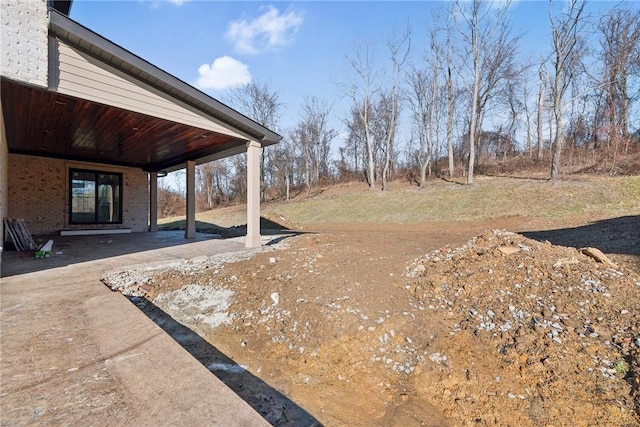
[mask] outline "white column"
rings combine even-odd
[[[158,205],[157,200],[157,191],[158,187],[157,172],[150,172],[149,175],[149,232],[158,232],[157,219],[157,209]]]
[[[260,224],[260,168],[261,144],[255,141],[247,141],[247,233],[245,241],[245,248],[256,248],[261,247]]]
[[[191,239],[196,237],[195,212],[196,208],[195,197],[195,161],[186,161],[186,187],[187,191],[186,196],[186,221],[185,238]]]

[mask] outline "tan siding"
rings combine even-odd
[[[101,62],[70,47],[58,41],[59,57],[59,80],[57,90],[61,93],[157,117],[224,134],[243,138],[247,137],[231,130],[191,110],[187,106],[178,104],[175,100],[132,78]]]

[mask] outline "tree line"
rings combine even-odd
[[[364,179],[371,189],[387,190],[390,177],[402,173],[413,176],[421,187],[434,172],[448,177],[465,176],[469,185],[479,164],[519,157],[547,165],[551,181],[561,179],[564,151],[578,149],[613,157],[640,150],[640,120],[637,106],[640,95],[640,11],[620,3],[601,18],[587,15],[586,0],[550,1],[548,7],[549,50],[539,58],[526,58],[522,52],[521,35],[513,32],[510,2],[458,1],[436,7],[428,24],[426,47],[422,52],[412,52],[412,28],[393,29],[384,42],[385,61],[376,61],[373,44],[362,42],[344,56],[349,71],[338,85],[351,106],[341,121],[345,127],[337,152],[331,153],[340,133],[331,126],[334,113],[331,103],[314,94],[304,98],[296,125],[282,130],[279,125],[284,107],[277,92],[264,82],[254,82],[233,89],[224,101],[255,121],[284,135],[280,144],[262,149],[262,199],[290,198],[293,191],[308,191],[317,186],[343,180]],[[199,206],[206,209],[244,199],[246,192],[246,159],[241,155],[198,166],[197,174]],[[181,191],[166,187],[161,189],[164,197]]]

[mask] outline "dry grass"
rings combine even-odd
[[[419,223],[431,221],[449,222],[464,221],[479,221],[504,217],[517,216],[540,219],[606,218],[640,214],[640,177],[610,177],[579,175],[568,177],[554,186],[549,181],[538,179],[477,176],[475,185],[469,186],[440,180],[430,181],[427,187],[422,189],[399,182],[393,183],[389,191],[369,191],[364,184],[354,184],[324,189],[309,197],[299,197],[288,202],[263,204],[262,215],[275,221],[284,218],[289,222],[302,225],[316,223]],[[224,227],[245,224],[245,210],[244,205],[217,209],[197,214],[198,221]],[[158,222],[165,224],[179,225],[179,218],[166,218]]]

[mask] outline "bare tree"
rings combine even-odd
[[[407,98],[411,112],[413,135],[416,135],[418,140],[418,146],[416,154],[420,176],[420,187],[425,187],[427,169],[432,161],[433,147],[433,142],[430,136],[429,129],[433,122],[433,100],[431,87],[435,84],[432,80],[438,77],[426,71],[413,68],[407,75],[408,85]]]
[[[349,132],[345,142],[343,153],[350,161],[345,161],[346,166],[350,163],[351,172],[358,174],[362,172],[365,176],[366,180],[366,174],[364,170],[364,165],[367,161],[365,148],[366,144],[363,124],[361,118],[361,114],[358,110],[359,106],[354,104],[351,108],[349,116],[344,122]],[[363,169],[361,171],[361,165]]]
[[[296,185],[296,180],[297,164],[299,159],[297,147],[290,136],[283,138],[273,151],[273,165],[274,187],[283,187],[285,200],[289,200],[292,185]]]
[[[247,191],[247,182],[246,178],[247,170],[246,154],[235,156],[230,158],[231,163],[233,170],[233,174],[230,181],[230,197],[237,200],[246,199]]]
[[[467,47],[463,55],[470,57],[471,63],[469,68],[471,73],[469,89],[471,108],[469,128],[469,155],[467,179],[467,184],[472,184],[474,168],[476,142],[481,129],[488,102],[494,97],[499,86],[513,76],[515,72],[514,64],[517,42],[518,38],[510,36],[510,27],[507,13],[509,5],[509,0],[501,7],[495,8],[489,3],[478,0],[474,0],[469,3],[460,1],[456,3],[457,9],[458,29]]]
[[[226,100],[235,108],[242,112],[250,118],[260,124],[271,129],[276,129],[282,112],[283,104],[280,102],[278,93],[272,90],[266,82],[253,81],[248,84],[231,89]]]
[[[632,11],[624,9],[616,9],[601,19],[598,26],[600,34],[601,54],[601,60],[603,64],[603,85],[606,96],[605,107],[604,111],[607,123],[607,128],[609,136],[608,141],[615,141],[616,145],[620,141],[629,141],[629,105],[632,100],[628,93],[628,79],[630,74],[638,75],[640,71],[638,60],[640,56],[640,10]]]
[[[169,178],[161,178],[158,183],[158,197],[159,217],[163,218],[169,216],[174,216],[185,215],[186,209],[186,194],[184,186],[184,177],[181,178],[177,177],[183,173],[181,172],[175,172],[169,175]],[[171,178],[173,178],[173,185],[167,181]]]
[[[278,125],[282,112],[283,104],[279,99],[279,95],[276,91],[272,91],[267,83],[253,81],[243,86],[238,86],[231,90],[226,100],[230,104],[256,122],[272,130],[278,130]],[[271,163],[273,162],[271,149],[263,147],[261,159],[261,198],[264,202],[266,185],[269,184],[269,175]]]
[[[549,14],[552,33],[553,51],[551,62],[553,69],[551,90],[553,110],[555,121],[555,134],[552,150],[551,181],[556,182],[559,177],[561,165],[561,155],[564,142],[563,115],[563,105],[565,93],[572,80],[571,72],[580,58],[579,47],[585,20],[583,16],[586,0],[570,0],[566,10],[554,18],[552,11],[552,4],[550,0]]]
[[[546,93],[545,95],[547,77],[542,68],[541,67],[539,74],[539,89],[538,94],[537,117],[537,158],[540,162],[543,158],[544,152],[543,154],[544,142],[543,127],[545,107],[545,101]]]
[[[439,27],[441,18],[439,13],[433,16],[433,23],[429,31],[428,39],[429,43],[428,48],[424,53],[425,69],[413,67],[407,74],[406,78],[408,86],[406,93],[406,98],[410,106],[412,123],[412,135],[417,136],[418,142],[416,157],[420,178],[419,187],[424,187],[426,183],[426,176],[431,174],[431,168],[434,161],[434,154],[438,146],[441,123],[438,114],[443,109],[442,82],[447,81],[447,107],[452,107],[453,97],[452,76],[445,73],[450,70],[450,27],[446,28],[447,48],[443,52],[439,35],[443,30]],[[449,152],[451,161],[453,157],[453,143],[451,137],[453,112],[451,108],[450,113],[447,117],[447,140],[451,144]],[[443,56],[447,57],[446,62],[443,66]],[[450,163],[450,173],[453,167]]]
[[[371,130],[372,123],[371,118],[373,99],[374,95],[380,90],[377,80],[377,72],[374,68],[373,63],[373,58],[368,44],[357,45],[351,56],[347,55],[346,59],[354,74],[352,80],[342,84],[344,92],[352,99],[352,120],[350,128],[362,130],[358,134],[364,142],[364,146],[366,154],[366,178],[370,189],[375,189],[375,183],[376,179],[375,172],[374,142]]]
[[[216,171],[214,161],[196,166],[196,180],[197,194],[200,196],[201,204],[204,204],[207,209],[212,209],[215,204],[215,187]]]
[[[529,104],[530,100],[530,92],[528,80],[526,77],[523,81],[523,110],[525,115],[526,129],[526,149],[528,157],[533,158],[532,128],[532,112]]]
[[[294,129],[290,134],[290,138],[294,144],[298,147],[301,152],[300,158],[303,165],[303,170],[304,182],[308,189],[317,184],[321,178],[329,178],[329,166],[330,148],[332,140],[337,136],[337,132],[329,126],[329,118],[331,109],[328,103],[320,100],[316,97],[306,97],[302,106],[302,118]]]
[[[514,77],[507,82],[504,95],[508,107],[509,119],[509,123],[507,133],[508,139],[512,144],[516,139],[516,130],[518,126],[518,121],[522,111],[526,109],[524,105],[527,102],[522,100],[521,90],[524,86],[522,79],[518,77]],[[500,150],[505,158],[509,151],[505,149],[506,150]],[[526,89],[524,95],[526,98]]]
[[[211,209],[217,206],[228,202],[231,192],[229,186],[231,170],[229,167],[227,158],[218,160],[202,164],[196,167],[196,182],[198,201],[199,206],[207,209]]]
[[[453,71],[454,65],[452,51],[452,21],[447,18],[446,35],[446,48],[445,53],[446,75],[447,99],[447,121],[446,125],[447,145],[449,172],[449,177],[452,178],[455,173],[455,169],[453,139],[453,125],[455,101],[453,75]]]
[[[387,46],[389,50],[391,63],[391,86],[389,89],[389,101],[391,110],[390,113],[385,140],[385,151],[384,164],[382,170],[382,190],[387,190],[387,178],[391,164],[393,152],[393,145],[399,112],[399,78],[402,68],[406,61],[410,50],[411,32],[408,26],[402,34],[393,33],[387,41]]]
[[[376,179],[389,173],[389,169],[393,168],[396,155],[396,148],[394,142],[397,130],[398,118],[398,110],[397,106],[390,91],[382,90],[377,95],[371,111],[371,133],[374,144],[374,161],[376,172]],[[382,182],[382,189],[385,189],[386,183]],[[386,181],[386,176],[383,180]]]

